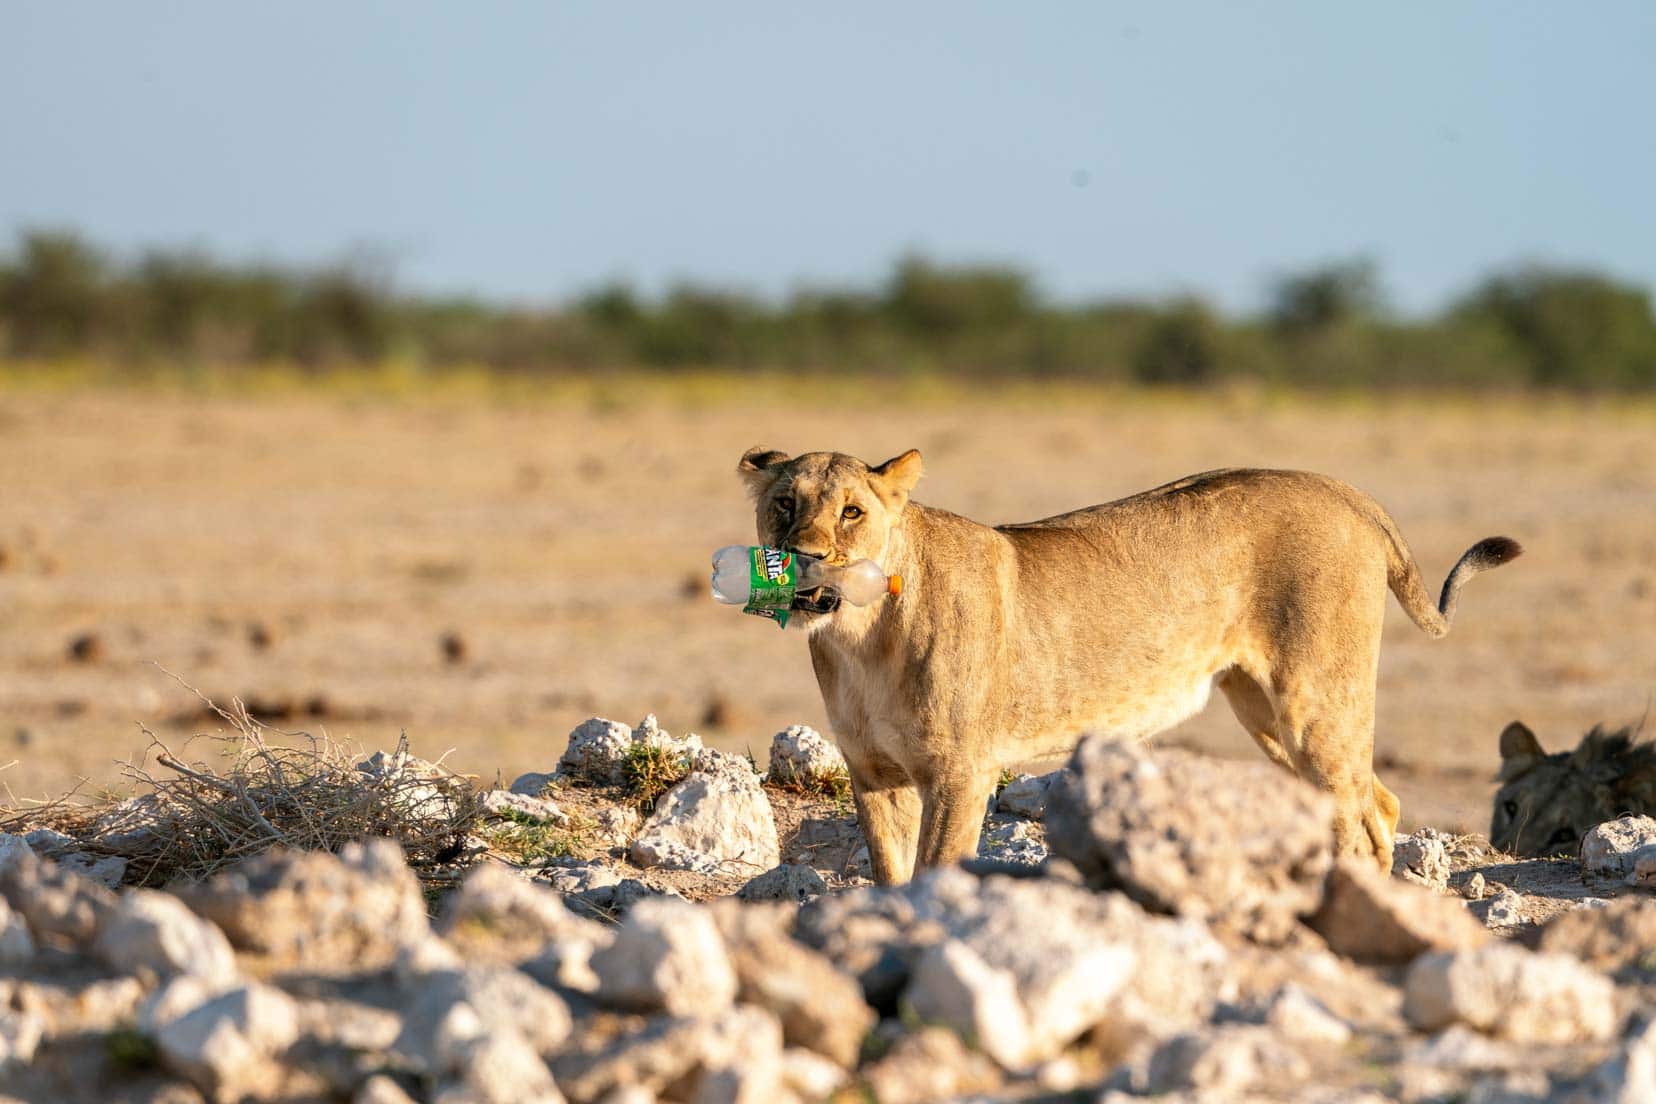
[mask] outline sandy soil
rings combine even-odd
[[[1526,544],[1527,557],[1469,586],[1452,636],[1433,643],[1391,606],[1380,675],[1377,761],[1412,824],[1485,832],[1499,728],[1520,716],[1552,747],[1570,745],[1591,722],[1637,720],[1656,685],[1656,418],[1650,407],[1504,401],[1287,402],[1237,395],[1189,400],[1041,387],[967,394],[786,385],[773,379],[744,392],[620,383],[560,397],[234,398],[0,390],[0,765],[0,778],[18,798],[60,791],[80,777],[108,786],[147,745],[140,722],[174,745],[204,727],[195,700],[151,664],[161,664],[211,695],[256,700],[290,727],[322,727],[374,749],[408,732],[414,751],[486,777],[550,768],[575,723],[595,713],[633,722],[653,710],[670,731],[698,730],[715,746],[764,754],[773,731],[795,721],[826,726],[802,638],[711,603],[703,585],[710,550],[751,536],[751,514],[732,469],[744,447],[837,448],[877,460],[916,445],[927,457],[919,499],[989,522],[1024,520],[1127,494],[1190,472],[1226,465],[1300,466],[1344,477],[1375,494],[1394,514],[1434,585],[1473,539],[1504,532]],[[1259,755],[1217,696],[1204,713],[1162,738],[1233,757]]]

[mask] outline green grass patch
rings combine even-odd
[[[634,797],[640,811],[647,816],[651,814],[659,797],[686,777],[690,769],[688,754],[664,746],[642,742],[636,742],[627,749],[623,765],[623,773],[627,787]]]
[[[828,800],[833,803],[837,813],[848,815],[854,812],[854,796],[848,772],[842,769],[832,773],[796,776],[786,781],[770,783],[776,788],[784,792]]]
[[[558,826],[509,810],[498,820],[483,827],[481,833],[492,849],[523,865],[561,858],[579,856],[585,844],[585,826]]]
[[[159,1052],[155,1043],[149,1036],[128,1024],[114,1029],[105,1036],[105,1050],[111,1064],[124,1071],[139,1072],[157,1069],[160,1064]]]

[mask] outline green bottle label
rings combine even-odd
[[[774,620],[785,629],[798,586],[798,578],[793,555],[783,550],[763,547],[750,547],[750,596],[742,612]]]

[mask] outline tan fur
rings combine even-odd
[[[1515,543],[1494,537],[1463,555],[1434,608],[1406,545],[1379,504],[1343,482],[1308,473],[1235,469],[1201,474],[1119,501],[1025,524],[991,527],[909,501],[922,466],[915,450],[873,468],[846,454],[819,452],[796,457],[754,449],[738,467],[755,498],[759,541],[845,562],[871,557],[905,580],[902,595],[862,609],[845,605],[830,614],[800,614],[829,719],[850,766],[859,818],[879,881],[905,881],[916,868],[955,861],[975,853],[985,802],[1003,765],[1065,750],[1087,731],[1143,740],[1199,711],[1216,683],[1269,758],[1335,796],[1336,840],[1340,852],[1370,855],[1388,870],[1398,802],[1372,773],[1374,694],[1383,609],[1388,585],[1423,630],[1443,634],[1461,581],[1519,553]]]

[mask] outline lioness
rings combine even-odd
[[[1385,594],[1388,586],[1418,626],[1436,638],[1448,632],[1459,589],[1470,576],[1519,556],[1520,545],[1504,536],[1482,540],[1459,558],[1434,607],[1403,538],[1379,504],[1346,483],[1306,472],[1228,469],[1195,475],[1125,499],[1030,523],[992,527],[909,500],[923,466],[915,449],[873,467],[844,453],[814,452],[795,457],[755,447],[742,457],[738,469],[755,499],[759,542],[843,563],[869,557],[904,579],[902,594],[872,605],[793,615],[807,627],[812,662],[834,733],[848,760],[858,816],[879,882],[906,881],[916,868],[952,862],[975,853],[985,804],[1003,764],[1063,751],[1087,730],[1137,740],[1161,732],[1200,710],[1215,683],[1269,759],[1334,795],[1338,851],[1368,855],[1389,869],[1399,801],[1371,772],[1375,687]]]

